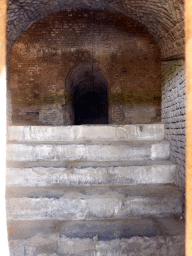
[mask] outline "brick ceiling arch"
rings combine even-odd
[[[9,0],[7,8],[7,45],[9,50],[20,35],[34,22],[41,18],[63,10],[78,9],[85,9],[104,10],[110,12],[123,14],[130,17],[144,25],[154,37],[160,46],[163,57],[184,53],[184,5],[182,0],[138,0],[71,0],[66,1],[62,0]]]

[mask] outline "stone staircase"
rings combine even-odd
[[[11,256],[62,256],[67,255],[82,256],[86,255],[97,256],[120,256],[128,255],[132,256],[167,255],[180,256],[184,255],[184,222],[181,218],[183,209],[183,194],[175,184],[176,166],[169,161],[170,149],[169,142],[164,140],[164,124],[149,125],[130,125],[118,126],[108,125],[62,126],[12,126],[8,127],[7,160],[7,189],[6,193],[7,209],[7,218],[10,249]]]

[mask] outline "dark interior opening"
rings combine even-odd
[[[74,122],[75,125],[88,124],[108,124],[108,100],[107,87],[101,81],[93,83],[89,81],[81,81],[76,87],[73,94],[73,103],[75,119]]]

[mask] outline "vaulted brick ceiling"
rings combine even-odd
[[[7,17],[7,40],[8,50],[9,50],[18,37],[34,22],[41,18],[62,10],[79,9],[100,10],[104,10],[113,13],[123,14],[130,17],[144,25],[154,37],[160,46],[163,57],[184,53],[184,5],[182,0],[8,0]]]

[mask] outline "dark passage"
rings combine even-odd
[[[82,81],[76,88],[73,95],[73,100],[75,119],[75,125],[86,124],[108,124],[108,104],[107,89],[105,85],[103,83],[99,82],[95,82],[93,87],[92,83],[86,81]]]

